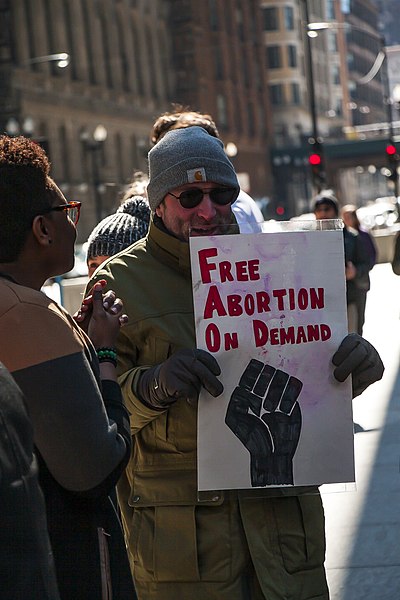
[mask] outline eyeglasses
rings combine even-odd
[[[199,205],[202,201],[205,194],[209,195],[212,202],[220,206],[224,206],[233,203],[237,198],[239,191],[237,188],[226,188],[223,187],[219,188],[207,189],[195,188],[191,188],[182,192],[178,197],[169,191],[167,195],[171,195],[178,200],[183,208],[187,209],[191,209]]]
[[[54,211],[58,211],[65,210],[68,218],[72,221],[72,223],[76,226],[79,220],[80,214],[81,202],[73,201],[68,203],[48,208],[42,211],[43,214]]]

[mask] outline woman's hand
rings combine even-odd
[[[88,335],[96,348],[103,347],[110,347],[115,345],[120,326],[124,324],[128,321],[127,315],[123,313],[123,303],[115,294],[112,290],[102,293],[106,285],[106,280],[101,280],[95,283],[88,296],[84,299],[80,308],[74,316],[75,320],[78,324]]]

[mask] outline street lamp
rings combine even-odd
[[[319,31],[331,29],[336,30],[341,29],[353,30],[361,32],[369,36],[379,42],[379,51],[371,68],[366,74],[356,82],[360,85],[364,85],[370,82],[382,68],[383,102],[386,106],[388,128],[389,130],[389,145],[395,146],[390,92],[385,39],[382,35],[376,33],[349,23],[340,23],[335,21],[323,22],[307,22],[307,38],[316,37]],[[394,194],[397,200],[399,196],[399,185],[397,167],[397,163],[394,168],[393,180],[394,186]],[[394,161],[397,162],[397,152]],[[305,0],[305,6],[307,6],[307,0]],[[363,112],[370,112],[366,110]]]
[[[311,147],[309,160],[312,167],[312,175],[314,185],[319,193],[326,183],[326,175],[324,166],[323,147],[322,140],[319,134],[317,116],[315,91],[314,74],[310,36],[306,34],[305,41],[306,72],[308,83],[308,89],[309,105],[312,124],[312,134],[308,141]],[[307,0],[302,0],[301,4],[302,12],[302,20],[303,24],[308,26],[309,20],[309,13]],[[313,163],[313,157],[317,155],[320,157],[318,164]]]
[[[85,149],[90,152],[91,157],[92,177],[92,182],[97,223],[101,221],[103,217],[102,199],[100,175],[100,165],[99,154],[107,138],[108,133],[106,127],[99,123],[94,130],[92,137],[87,130],[81,132],[80,139]]]
[[[39,64],[51,62],[56,62],[56,66],[61,69],[68,67],[70,60],[70,56],[67,52],[58,53],[36,57],[25,60],[20,64],[24,66],[34,64]]]

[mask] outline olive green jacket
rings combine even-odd
[[[134,439],[134,450],[127,470],[131,488],[130,497],[123,499],[136,506],[175,503],[180,504],[195,503],[197,499],[196,449],[197,441],[197,409],[184,401],[179,401],[164,411],[154,410],[143,404],[136,395],[137,382],[142,370],[164,361],[178,349],[195,347],[195,335],[190,267],[189,246],[156,227],[152,221],[147,237],[108,260],[95,275],[96,280],[104,278],[122,301],[130,322],[121,329],[118,341],[118,373],[126,406],[131,414],[131,428]]]

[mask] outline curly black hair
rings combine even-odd
[[[53,192],[55,185],[53,181],[49,176],[50,168],[50,162],[44,150],[32,140],[22,136],[14,137],[4,135],[0,137],[0,263],[15,261],[22,249],[28,235],[34,216],[47,207],[51,206]]]
[[[48,177],[50,170],[50,162],[45,152],[41,146],[32,140],[22,136],[14,137],[9,137],[3,134],[0,138],[0,166],[3,167],[6,165],[23,166],[29,166],[41,170],[44,175]]]

